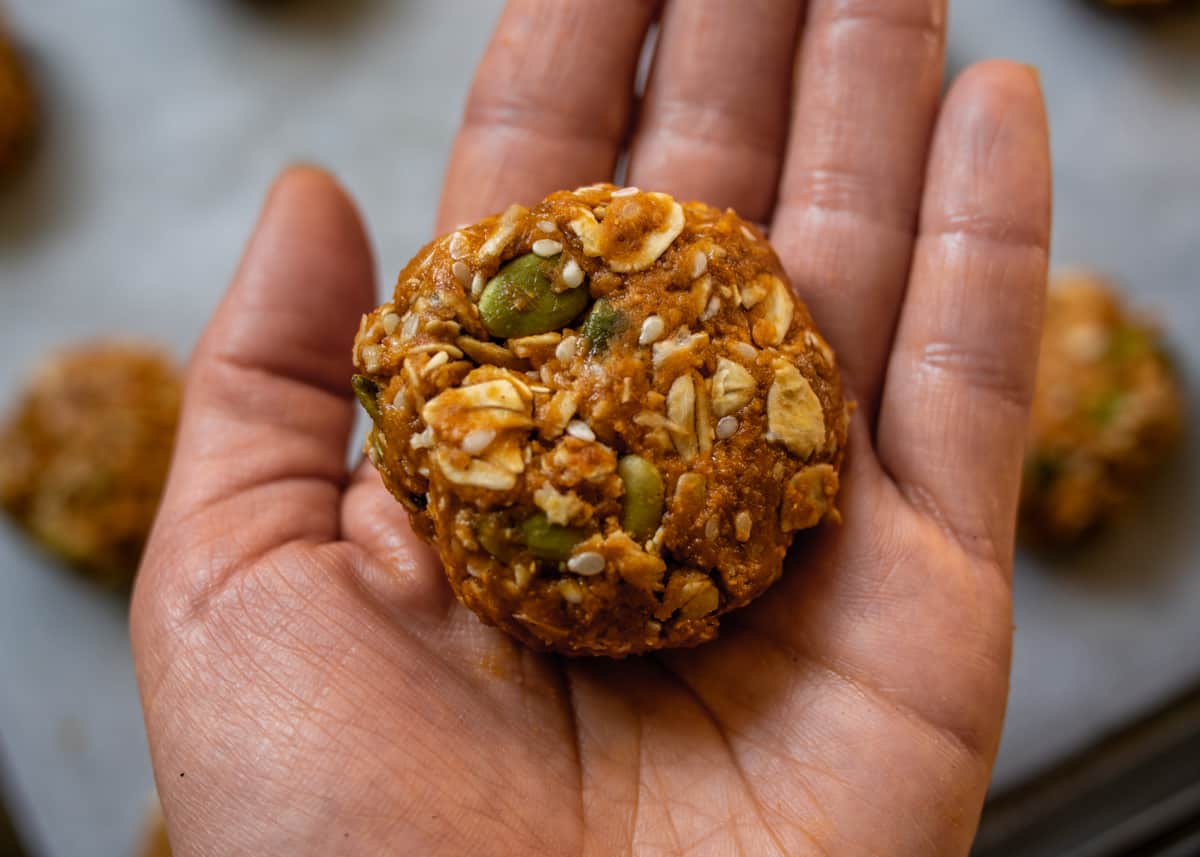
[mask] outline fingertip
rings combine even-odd
[[[1036,67],[1010,60],[996,59],[979,62],[963,71],[952,85],[946,99],[943,116],[958,116],[968,121],[978,131],[1001,122],[1022,127],[1030,135],[1045,135],[1047,123],[1040,73]],[[1038,151],[1044,151],[1045,146],[1037,146]]]
[[[960,94],[959,90],[966,90],[974,94],[981,92],[991,93],[997,96],[1015,99],[1023,99],[1031,97],[1041,98],[1041,75],[1039,69],[1033,65],[1006,59],[990,59],[975,63],[962,71],[951,86],[950,98]]]
[[[356,203],[349,192],[332,171],[314,163],[299,161],[288,165],[277,174],[267,191],[263,207],[264,217],[275,213],[278,207],[323,215],[323,226],[336,225],[339,220],[347,229],[337,231],[355,238],[365,234],[364,224]]]
[[[961,73],[948,92],[936,132],[929,167],[927,203],[923,210],[922,233],[978,231],[1048,247],[1051,215],[1051,163],[1048,125],[1039,72],[1031,66],[1008,60],[988,60],[973,65]]]
[[[313,192],[347,197],[346,191],[332,171],[314,162],[302,161],[295,161],[284,167],[275,177],[267,194],[269,198],[281,193],[302,192]]]
[[[280,172],[267,190],[257,222],[230,287],[196,350],[200,362],[214,356],[233,357],[238,365],[259,367],[278,375],[298,377],[329,390],[343,391],[350,372],[349,347],[361,316],[374,304],[376,294],[375,267],[371,245],[354,200],[329,171],[310,164],[293,164]]]

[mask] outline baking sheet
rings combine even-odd
[[[282,162],[305,158],[333,167],[357,197],[368,219],[384,283],[428,236],[442,169],[466,87],[500,5],[499,0],[307,0],[258,6],[237,1],[9,0],[14,28],[30,47],[49,113],[46,143],[31,175],[0,196],[0,399],[7,400],[38,355],[59,343],[101,332],[124,331],[166,338],[185,356],[226,284],[267,184]],[[1185,374],[1200,378],[1200,303],[1195,295],[1200,248],[1200,21],[1194,16],[1138,24],[1091,9],[1083,0],[955,0],[952,14],[951,65],[1004,53],[1041,65],[1053,115],[1059,184],[1055,260],[1109,269],[1169,320]],[[1022,557],[1016,584],[1018,631],[1009,719],[996,784],[1006,788],[1200,678],[1200,533],[1194,525],[1200,464],[1192,444],[1153,490],[1146,507],[1123,531],[1076,558],[1068,567]],[[6,529],[0,529],[0,737],[26,807],[25,829],[49,857],[127,855],[139,830],[151,781],[129,655],[123,606],[65,575]]]

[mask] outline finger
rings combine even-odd
[[[942,85],[946,0],[812,0],[801,46],[801,63],[791,139],[771,236],[801,296],[835,348],[870,424],[911,259],[927,151]]]
[[[354,415],[349,380],[352,373],[351,347],[360,316],[374,301],[373,265],[369,245],[352,202],[330,176],[312,167],[288,170],[274,185],[234,281],[198,344],[190,369],[174,463],[160,517],[166,521],[207,511],[228,524],[252,514],[256,527],[222,528],[240,541],[228,548],[249,555],[295,538],[335,538],[339,495],[345,479],[345,450]]]
[[[936,515],[966,545],[1009,566],[1023,447],[1034,375],[1047,274],[1051,200],[1051,172],[1046,115],[1036,72],[1013,63],[991,62],[969,69],[951,90],[937,129],[914,268],[890,363],[878,430],[880,458],[913,502]]]
[[[638,59],[657,4],[648,0],[581,0],[510,0],[479,68],[469,95],[462,126],[452,150],[437,227],[439,233],[501,209],[514,202],[533,202],[552,191],[611,178],[629,120]]]
[[[632,143],[629,183],[669,192],[681,199],[701,200],[722,208],[731,207],[750,220],[765,222],[773,205],[787,133],[795,48],[804,4],[769,0],[673,0],[664,11],[653,68],[639,124]]]

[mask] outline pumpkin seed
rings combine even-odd
[[[544,513],[536,513],[521,524],[519,528],[522,540],[537,559],[556,561],[565,561],[569,559],[575,546],[586,538],[587,534],[584,530],[551,524]]]
[[[378,396],[380,389],[380,385],[369,377],[361,375],[354,375],[352,381],[352,385],[359,403],[374,422],[378,422],[379,417],[378,402]]]
[[[560,329],[580,314],[587,305],[588,297],[587,291],[579,288],[556,292],[553,287],[552,277],[559,255],[546,260],[530,252],[505,264],[484,288],[479,300],[480,319],[490,334],[503,339],[541,334]]]
[[[607,347],[610,340],[628,326],[628,321],[624,313],[614,307],[608,300],[601,298],[594,305],[584,321],[581,332],[584,338],[588,339],[590,354],[602,353]]]
[[[665,492],[663,480],[657,468],[646,459],[636,455],[627,455],[618,462],[618,473],[624,485],[625,495],[622,523],[623,529],[639,542],[649,538],[659,526],[663,513]]]

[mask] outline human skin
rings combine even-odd
[[[193,356],[174,470],[134,595],[132,635],[157,780],[177,855],[555,854],[962,855],[970,848],[996,751],[1005,706],[1012,628],[1010,578],[1019,475],[1046,277],[1051,187],[1046,124],[1037,75],[1024,66],[994,61],[965,70],[941,101],[945,0],[812,0],[808,3],[679,0],[666,6],[650,88],[633,125],[628,183],[730,207],[766,225],[796,288],[839,355],[855,410],[841,504],[846,523],[799,536],[783,579],[756,603],[724,620],[720,639],[702,647],[617,662],[536,655],[478,621],[454,600],[433,557],[369,467],[348,475],[343,462],[354,411],[349,353],[359,316],[374,302],[374,264],[353,205],[331,177],[310,167],[289,169],[271,191],[239,272]],[[631,91],[640,40],[656,9],[646,2],[513,0],[482,63],[449,164],[437,230],[611,174],[632,119]]]

